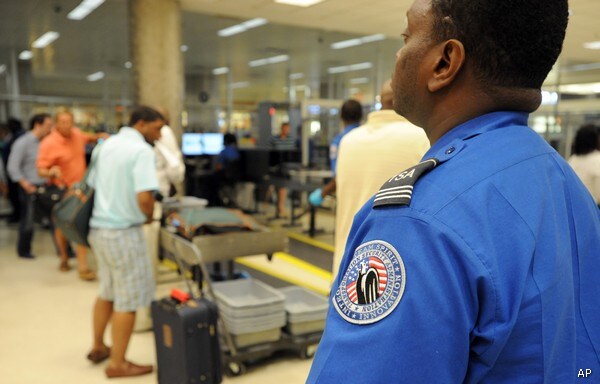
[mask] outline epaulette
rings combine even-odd
[[[375,196],[373,208],[394,205],[404,205],[409,206],[412,198],[413,187],[419,178],[433,169],[441,162],[435,158],[430,158],[402,172],[388,180],[381,188]]]

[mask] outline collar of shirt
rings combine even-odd
[[[501,111],[503,112],[494,112],[480,116],[459,125],[449,131],[440,138],[427,152],[422,159],[435,158],[442,162],[447,160],[457,154],[464,146],[464,141],[489,131],[515,125],[527,126],[529,113],[521,112]]]
[[[142,142],[147,143],[143,135],[137,130],[134,128],[125,126],[120,129],[118,134],[124,136],[128,138],[131,138]]]
[[[409,122],[404,117],[398,114],[393,110],[381,110],[377,111],[374,111],[368,114],[367,124],[379,123],[396,122]]]
[[[343,135],[347,134],[350,131],[355,128],[359,127],[360,124],[350,124],[346,126],[343,132]]]

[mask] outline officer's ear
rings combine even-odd
[[[459,40],[451,39],[440,44],[434,48],[435,67],[433,73],[428,82],[428,88],[430,92],[436,92],[451,85],[459,74],[464,65],[466,56],[464,46]]]

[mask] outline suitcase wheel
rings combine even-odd
[[[229,362],[226,367],[226,373],[227,375],[232,377],[239,376],[245,373],[246,371],[246,367],[243,363],[233,362]]]
[[[313,357],[316,351],[317,347],[317,345],[308,345],[300,350],[300,358],[303,359],[309,359]]]

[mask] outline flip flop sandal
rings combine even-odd
[[[106,349],[98,351],[99,350],[93,351],[92,351],[87,355],[87,359],[94,363],[94,364],[98,364],[102,362],[110,357],[110,348],[107,347]]]

